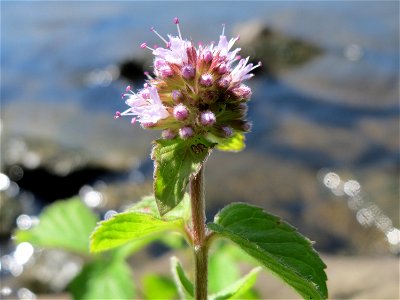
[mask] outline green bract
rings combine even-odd
[[[154,185],[154,190],[158,208],[161,215],[165,214],[178,205],[182,200],[187,186],[191,178],[195,176],[202,166],[215,144],[209,141],[203,137],[199,136],[185,140],[180,139],[166,140],[160,139],[155,141],[152,154],[152,159],[155,160]]]

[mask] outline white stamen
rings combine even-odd
[[[222,24],[222,29],[223,27],[222,32],[222,34],[220,35],[224,36],[225,34],[225,24]]]
[[[158,36],[164,43],[168,44],[168,41],[157,32],[154,28],[155,27],[151,27],[151,28],[150,30]]]
[[[262,66],[262,62],[260,60],[257,65],[253,66],[250,70],[251,71],[257,68]]]
[[[174,19],[174,23],[176,24],[178,33],[180,39],[182,40],[182,37],[179,25],[179,20],[176,16]]]
[[[149,72],[144,72],[144,74],[148,79],[152,80],[155,79],[151,76],[150,76]]]
[[[146,45],[148,44],[145,43],[143,43],[139,46],[143,49],[146,48],[152,51],[156,50],[152,48]]]

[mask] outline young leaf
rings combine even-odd
[[[166,300],[171,299],[176,299],[178,295],[177,294],[177,290],[173,280],[167,277],[162,275],[152,274],[146,274],[142,279],[142,288],[143,294],[146,299],[162,299]]]
[[[261,268],[259,267],[251,270],[247,275],[240,279],[235,282],[226,288],[216,294],[210,296],[209,299],[212,300],[216,300],[235,299],[239,297],[251,289],[255,283],[259,272],[260,272]]]
[[[154,183],[154,191],[159,211],[162,216],[179,204],[182,200],[188,183],[191,177],[195,176],[208,156],[215,144],[210,142],[203,137],[199,136],[187,140],[177,139],[170,140],[162,139],[156,140],[153,145],[152,158],[155,162]]]
[[[181,299],[193,299],[194,297],[194,288],[193,284],[187,276],[182,267],[177,257],[171,257],[171,264],[172,272],[175,283],[178,288],[179,294],[180,292]]]
[[[214,223],[209,223],[208,227],[219,235],[232,241],[263,265],[273,272],[292,287],[301,295],[306,299],[327,299],[326,275],[324,271],[326,266],[312,247],[311,242],[300,234],[291,226],[284,222],[279,218],[265,212],[260,208],[243,203],[234,203],[221,210],[214,220]]]
[[[242,133],[238,133],[237,131],[232,137],[228,138],[220,138],[216,137],[213,135],[208,135],[207,138],[212,141],[217,143],[216,148],[217,149],[221,151],[237,152],[242,151],[245,147],[245,135]]]
[[[74,299],[84,300],[85,299],[134,299],[135,294],[131,272],[130,268],[124,260],[117,259],[112,261],[98,260],[84,266],[81,272],[73,280],[69,285],[68,289],[71,293]]]
[[[29,242],[39,247],[56,248],[67,250],[82,254],[89,254],[89,235],[96,225],[98,218],[92,211],[77,198],[73,198],[68,200],[58,201],[44,209],[40,216],[40,223],[35,227],[27,231],[19,230],[16,233],[16,240],[19,242]]]
[[[209,258],[209,279],[208,277],[209,285],[209,291],[215,293],[221,290],[230,285],[240,278],[240,272],[239,267],[236,260],[226,251],[227,247],[226,243],[222,244],[219,244],[217,248],[211,254]]]
[[[190,219],[191,210],[190,209],[190,198],[187,192],[184,196],[182,201],[173,209],[166,214],[161,217],[156,204],[156,198],[152,195],[147,196],[143,197],[140,201],[136,203],[131,207],[127,211],[144,213],[149,214],[157,218],[161,218],[165,220],[171,220],[175,219],[182,218],[186,221]]]
[[[154,237],[156,238],[158,234],[171,230],[180,232],[184,226],[184,222],[183,219],[162,220],[149,214],[134,212],[126,212],[115,215],[115,216],[108,220],[100,222],[90,237],[91,242],[90,249],[93,252],[99,252],[111,249],[135,240]]]

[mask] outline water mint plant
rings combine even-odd
[[[325,266],[309,241],[283,220],[247,203],[233,203],[222,209],[215,217],[213,222],[205,223],[204,164],[213,150],[238,151],[245,149],[244,134],[250,131],[251,123],[246,119],[247,105],[253,91],[244,82],[253,76],[252,71],[262,65],[249,63],[249,57],[243,58],[239,56],[240,48],[233,47],[239,37],[227,39],[224,26],[218,42],[195,46],[193,42],[182,37],[178,18],[174,18],[178,34],[164,37],[154,28],[150,30],[161,39],[163,46],[151,47],[142,42],[141,47],[150,50],[154,56],[153,74],[146,73],[147,79],[143,87],[135,92],[129,85],[122,96],[128,108],[122,112],[115,112],[115,118],[130,116],[132,125],[138,123],[145,129],[156,129],[161,131],[161,138],[153,141],[151,157],[154,161],[154,197],[147,197],[126,211],[98,224],[91,236],[91,251],[95,253],[115,248],[131,242],[155,238],[167,232],[176,232],[182,235],[192,249],[194,270],[193,281],[176,258],[171,261],[174,277],[182,298],[208,299],[228,299],[236,296],[239,290],[254,283],[259,269],[254,270],[237,282],[216,294],[209,295],[207,286],[208,280],[208,254],[212,243],[219,238],[227,239],[242,249],[262,266],[273,272],[306,299],[327,299]]]

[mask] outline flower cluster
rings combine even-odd
[[[154,57],[154,76],[147,75],[148,79],[143,88],[135,94],[128,85],[123,96],[129,108],[122,113],[116,112],[115,118],[127,115],[132,115],[132,123],[139,122],[143,128],[162,129],[163,138],[172,139],[178,136],[183,139],[198,135],[215,138],[229,138],[236,132],[249,132],[251,125],[246,120],[247,106],[246,102],[250,99],[251,89],[242,82],[254,76],[250,72],[261,65],[248,63],[249,58],[241,58],[238,54],[241,48],[231,49],[239,37],[233,38],[228,41],[224,33],[224,26],[218,44],[200,45],[196,47],[189,41],[182,38],[178,18],[174,18],[174,22],[177,26],[178,36],[168,35],[168,39],[163,38],[154,28],[150,29],[165,43],[165,47],[157,47],[151,48],[144,42],[140,47],[150,49]]]

